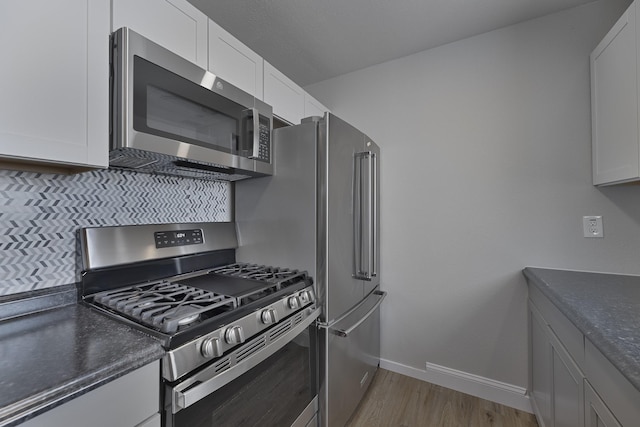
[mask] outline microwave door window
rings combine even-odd
[[[134,83],[133,126],[136,131],[207,147],[237,155],[244,107],[150,62],[136,56],[134,60]]]
[[[236,149],[237,131],[238,123],[235,119],[159,88],[149,85],[147,89],[147,106],[146,123],[147,127],[178,138],[187,142],[197,142],[215,146],[225,152],[234,153]]]

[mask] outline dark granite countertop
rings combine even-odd
[[[17,425],[27,420],[153,361],[160,359],[164,353],[159,341],[81,304],[72,303],[29,314],[22,314],[0,321],[0,427]],[[16,301],[11,301],[7,311],[15,312]],[[0,303],[0,311],[6,308]]]
[[[525,276],[547,296],[569,320],[573,322],[605,357],[640,391],[640,276],[635,276],[534,268],[528,267],[523,270]]]

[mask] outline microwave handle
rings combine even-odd
[[[260,130],[259,113],[257,108],[250,108],[252,119],[253,138],[252,143],[252,152],[249,158],[252,159],[258,159],[260,156]]]

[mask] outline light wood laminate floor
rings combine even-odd
[[[485,400],[389,371],[383,369],[379,369],[370,387],[349,423],[346,427],[538,427],[534,415]]]

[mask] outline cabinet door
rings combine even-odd
[[[264,101],[273,107],[273,114],[293,124],[299,124],[304,114],[304,90],[290,79],[266,61],[264,61]]]
[[[112,0],[113,15],[112,30],[114,31],[122,27],[127,27],[205,69],[207,68],[207,16],[185,0]]]
[[[638,100],[636,46],[636,7],[634,2],[591,54],[592,118],[592,152],[593,181],[594,185],[605,184],[635,180],[639,178],[640,156],[638,133]]]
[[[552,416],[555,427],[572,427],[584,425],[584,399],[583,394],[584,376],[571,358],[558,339],[557,339],[550,330],[550,339],[552,350],[553,379],[552,392]]]
[[[5,0],[0,3],[0,50],[3,56],[3,64],[0,70],[0,156],[13,159],[72,165],[106,167],[108,162],[108,112],[109,4],[109,0],[62,0],[53,2],[45,0]]]
[[[209,24],[209,51],[208,70],[257,98],[263,99],[263,59],[258,55],[221,27],[212,20],[208,20]]]
[[[529,371],[532,405],[540,427],[553,427],[551,419],[552,415],[552,348],[549,340],[547,336],[547,326],[542,317],[530,302],[529,316],[530,362]]]
[[[619,422],[622,426],[635,426],[639,425],[640,415],[640,392],[637,387],[631,384],[625,376],[595,347],[591,341],[587,339],[585,342],[585,370],[588,381],[602,401]]]
[[[304,117],[317,116],[324,116],[325,112],[330,110],[310,95],[305,92]]]
[[[584,375],[552,330],[535,305],[530,300],[529,304],[530,352],[530,381],[532,405],[540,427],[575,427],[584,425]]]
[[[588,381],[585,381],[585,427],[622,427],[622,426],[613,415],[596,393],[590,385]]]

